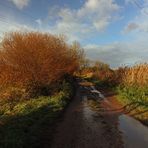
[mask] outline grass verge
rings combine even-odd
[[[130,104],[130,105],[125,108],[128,110],[129,114],[130,115],[137,119],[138,120],[139,120],[144,124],[148,126],[148,99],[147,92],[148,88],[143,88],[131,86],[132,87],[118,87],[117,91],[118,93],[117,98],[119,102],[125,106],[125,105]]]
[[[40,96],[40,97],[22,101],[15,104],[12,109],[9,103],[5,103],[1,105],[0,112],[0,147],[3,148],[34,148],[41,147],[43,141],[42,136],[42,135],[47,136],[48,143],[51,140],[52,128],[50,128],[60,114],[66,106],[70,100],[72,96],[72,88],[70,84],[66,83],[64,89],[59,92],[53,96]],[[47,129],[48,131],[48,135],[46,135]]]

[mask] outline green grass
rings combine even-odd
[[[148,88],[146,87],[143,88],[136,86],[125,87],[123,86],[121,87],[122,86],[118,87],[118,92],[120,96],[120,98],[124,100],[124,101],[131,102],[138,102],[139,104],[139,105],[143,106],[148,107],[148,95],[147,97]]]
[[[46,96],[40,96],[40,97],[22,101],[15,104],[12,109],[9,103],[5,103],[1,105],[0,112],[0,148],[24,148],[41,147],[42,143],[42,136],[47,134],[48,132],[48,136],[47,139],[49,140],[51,139],[52,131],[52,125],[55,121],[61,112],[65,107],[70,100],[72,93],[70,85],[65,83],[64,88],[63,90],[53,96],[49,96],[45,97]]]
[[[135,102],[137,106],[138,105],[135,109],[131,110],[129,114],[131,115],[142,122],[146,125],[148,126],[148,95],[147,97],[148,88],[146,87],[142,87],[144,88],[136,86],[125,87],[121,86],[123,87],[118,87],[118,97],[117,97],[120,103],[124,104],[122,105],[126,105],[132,103],[134,104]],[[132,105],[129,109],[133,107]]]

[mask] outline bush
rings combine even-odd
[[[48,95],[50,94],[49,90],[51,85],[56,83],[59,81],[63,80],[65,75],[72,75],[79,67],[81,59],[83,53],[80,46],[76,43],[69,45],[65,42],[63,38],[49,34],[44,33],[34,32],[24,33],[16,32],[14,33],[10,33],[5,36],[2,42],[2,49],[0,52],[0,68],[2,69],[0,72],[0,83],[2,87],[8,87],[8,86],[20,88],[20,87],[26,90],[31,97],[42,95]]]

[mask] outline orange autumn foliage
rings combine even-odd
[[[67,74],[73,74],[79,67],[81,54],[82,54],[81,50],[79,46],[68,45],[62,37],[57,36],[45,33],[33,32],[24,33],[18,32],[11,33],[7,33],[2,42],[2,46],[0,52],[0,82],[1,86],[8,85],[16,85],[22,87],[28,87],[28,84],[30,87],[39,86],[44,86],[49,85],[53,82],[57,81],[63,77]]]

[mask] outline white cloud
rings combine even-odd
[[[146,39],[144,40],[139,39],[134,41],[130,42],[121,42],[113,43],[106,45],[97,45],[93,44],[87,45],[84,47],[87,57],[93,60],[100,60],[111,65],[112,68],[118,67],[124,65],[132,65],[138,62],[148,62],[148,43]]]
[[[11,20],[10,24],[9,22],[7,23],[3,22],[5,23],[0,23],[0,29],[1,27],[0,34],[0,39],[3,39],[4,34],[8,32],[12,32],[19,31],[23,32],[30,31],[37,31],[37,30],[30,26],[29,25],[21,24]]]
[[[23,9],[24,7],[28,6],[30,0],[8,0],[11,2],[15,5],[17,5],[15,6],[19,9]]]
[[[93,26],[94,24],[94,26],[97,30],[101,30],[104,31],[104,30],[108,25],[109,23],[107,18],[103,18],[105,19],[102,19],[102,21],[98,20],[94,21]]]
[[[56,23],[50,27],[51,32],[56,33],[63,33],[67,35],[69,37],[73,39],[78,38],[76,39],[81,39],[82,37],[86,37],[91,33],[97,32],[101,32],[105,30],[111,22],[113,22],[118,15],[119,14],[115,12],[119,12],[120,8],[120,6],[113,0],[86,0],[86,2],[78,9],[63,8],[58,10],[59,11],[54,11],[54,16],[56,13]],[[53,15],[52,11],[56,9],[50,9],[52,10],[48,13]]]
[[[28,31],[33,31],[37,30],[35,29],[30,26],[25,25],[21,24],[15,24],[17,25],[12,25],[8,26],[8,32],[9,32],[13,31],[11,32],[15,31],[13,32],[18,31],[24,32],[23,31],[25,32]]]
[[[35,21],[40,27],[42,24],[42,20],[40,19],[35,20]]]

